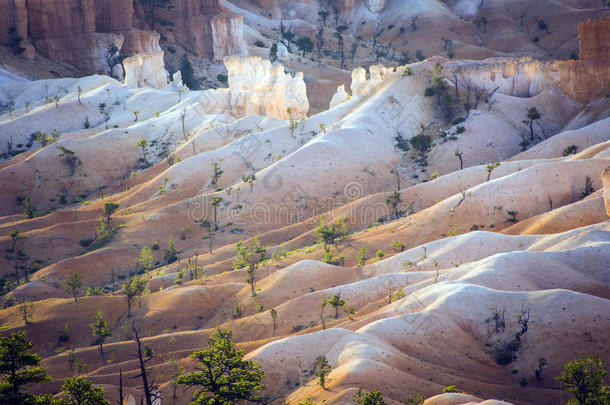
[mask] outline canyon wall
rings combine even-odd
[[[220,4],[220,0],[172,0],[172,10],[158,10],[158,18],[171,23],[169,27],[154,27],[160,30],[170,43],[174,43],[183,47],[190,53],[216,61],[221,61],[226,56],[238,53],[247,53],[247,48],[243,36],[243,17],[230,12]]]
[[[243,18],[229,12],[221,6],[220,0],[173,0],[171,9],[145,9],[140,3],[128,0],[0,0],[0,9],[4,10],[0,17],[0,43],[10,46],[18,36],[22,38],[20,46],[26,50],[25,56],[32,57],[35,50],[52,60],[73,65],[85,73],[110,73],[108,66],[108,47],[117,46],[122,56],[130,56],[140,53],[156,53],[154,43],[159,40],[152,31],[158,31],[174,43],[199,56],[219,60],[230,54],[247,51],[242,32]]]
[[[609,85],[610,81],[610,17],[583,23],[578,26],[580,49],[580,60],[553,61],[545,62],[534,60],[530,58],[494,58],[476,63],[465,64],[461,62],[448,63],[444,66],[446,71],[453,71],[464,78],[470,77],[483,84],[490,91],[496,88],[502,93],[522,97],[529,97],[537,94],[546,86],[552,85],[558,88],[566,95],[582,103],[587,103],[605,96],[610,93]]]
[[[169,74],[165,69],[163,58],[164,54],[159,45],[159,34],[153,33],[149,36],[142,36],[137,33],[144,31],[134,30],[130,30],[132,37],[126,37],[127,49],[129,52],[138,48],[139,52],[131,52],[134,54],[128,57],[123,60],[122,65],[124,69],[124,80],[128,87],[153,87],[161,89],[165,88],[168,82]]]
[[[579,24],[578,28],[579,48],[579,59],[583,61],[598,60],[606,60],[610,59],[610,17],[605,17],[605,18],[589,21]]]
[[[337,9],[343,13],[350,12],[355,9],[361,5],[363,5],[372,13],[380,13],[385,8],[386,4],[386,0],[337,0]]]

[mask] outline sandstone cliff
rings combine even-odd
[[[33,56],[34,49],[44,56],[54,61],[71,64],[85,73],[111,73],[107,61],[112,57],[107,51],[115,45],[123,56],[130,56],[140,53],[156,53],[154,42],[159,40],[151,30],[158,30],[169,39],[196,55],[217,60],[234,53],[245,53],[246,47],[242,33],[243,18],[229,12],[221,6],[219,0],[174,0],[171,9],[155,11],[152,21],[148,21],[139,3],[128,0],[64,0],[51,2],[42,0],[0,0],[0,8],[7,11],[0,14],[0,27],[8,27],[0,31],[0,44],[9,45],[18,37],[22,38],[20,46],[26,50],[25,56]],[[9,33],[9,28],[14,28],[13,33]],[[154,24],[163,20],[164,24]]]
[[[584,61],[595,60],[606,60],[610,59],[610,16],[592,21],[588,21],[580,24],[578,27],[579,47],[580,51],[579,55],[579,59]]]
[[[226,56],[238,53],[246,53],[247,49],[243,36],[243,17],[230,12],[222,6],[219,0],[173,0],[171,10],[159,10],[157,18],[170,22],[169,27],[154,26],[167,37],[168,42],[180,45],[190,52],[198,56],[220,61]]]
[[[538,94],[545,86],[552,85],[558,88],[568,96],[580,102],[587,103],[609,94],[610,67],[610,16],[592,22],[588,21],[579,25],[578,30],[579,34],[580,54],[579,60],[556,61],[543,62],[528,58],[494,58],[475,64],[464,64],[460,62],[451,65],[450,69],[459,75],[475,77],[490,90],[497,88],[502,93],[523,97],[529,97]]]

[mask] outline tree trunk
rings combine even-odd
[[[123,382],[122,369],[120,369],[119,380],[119,405],[123,405],[124,400],[123,387]]]
[[[148,378],[147,373],[144,362],[141,345],[137,330],[134,325],[133,329],[137,346],[137,355],[139,363],[140,375],[142,379],[145,396],[146,404],[148,405],[152,405],[152,396],[150,391],[150,387],[148,383]]]

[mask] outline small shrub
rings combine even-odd
[[[563,156],[567,156],[578,153],[577,152],[577,148],[578,149],[576,145],[571,145],[567,147],[566,147],[563,152]]]

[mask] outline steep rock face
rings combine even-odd
[[[607,55],[604,59],[600,58],[594,59],[543,62],[527,58],[493,58],[475,64],[463,65],[459,62],[445,65],[459,76],[466,77],[470,76],[476,77],[477,81],[484,83],[487,89],[491,91],[497,87],[501,93],[522,97],[531,97],[541,92],[545,86],[552,85],[558,88],[568,96],[578,101],[585,103],[595,100],[606,95],[608,91],[607,84],[610,79],[610,66]],[[604,55],[605,44],[601,44],[595,49],[589,48],[587,54]]]
[[[606,60],[610,59],[610,17],[600,19],[579,24],[578,28],[579,46],[579,59],[584,61],[595,60]]]
[[[105,61],[107,48],[116,45],[124,56],[160,51],[154,48],[155,34],[147,32],[150,28],[145,21],[146,15],[140,3],[129,0],[0,0],[0,9],[5,10],[0,17],[0,26],[9,28],[0,31],[0,43],[10,45],[17,35],[24,39],[19,45],[27,50],[26,55],[33,56],[34,48],[44,56],[55,61],[71,64],[86,73],[109,73]],[[220,60],[226,55],[246,52],[246,45],[243,36],[243,17],[231,13],[222,7],[219,0],[173,0],[171,10],[154,10],[155,20],[166,20],[174,25],[170,28],[154,22],[150,24],[155,30],[159,30],[173,42],[200,56]],[[13,35],[8,32],[10,26],[15,28]]]
[[[302,119],[306,117],[309,107],[304,80],[301,72],[296,73],[294,77],[284,71],[283,66],[277,63],[271,64],[269,60],[264,60],[259,57],[247,57],[238,55],[225,58],[224,62],[227,67],[231,106],[239,116],[255,114],[268,116],[273,118],[286,119]],[[291,111],[290,117],[287,110]]]
[[[154,28],[161,30],[170,43],[175,43],[180,45],[190,52],[198,56],[220,61],[226,56],[238,53],[246,53],[247,49],[243,36],[243,17],[230,12],[221,5],[219,0],[174,0],[172,4],[173,8],[169,10],[159,10],[158,14],[160,18],[171,22],[173,26],[170,30],[160,26]]]
[[[247,54],[247,49],[243,34],[243,17],[238,15],[220,15],[211,19],[210,23],[212,36],[213,56],[213,60],[221,60],[225,57],[235,54]]]
[[[581,60],[575,60],[543,62],[527,58],[494,58],[475,64],[461,66],[459,62],[450,68],[455,70],[458,75],[469,76],[476,76],[477,81],[484,83],[488,90],[492,90],[498,87],[500,92],[521,97],[530,97],[539,93],[547,86],[552,85],[558,88],[568,96],[585,104],[604,96],[608,93],[608,84],[610,77],[610,18],[604,18],[596,21],[582,23],[578,27]]]
[[[337,0],[337,9],[342,12],[350,12],[361,5],[364,5],[370,12],[375,13],[379,13],[383,11],[386,5],[386,0]]]
[[[601,175],[603,187],[603,194],[605,202],[606,212],[609,218],[610,218],[610,167],[607,167],[602,173]]]
[[[374,13],[378,13],[382,11],[384,9],[386,1],[384,0],[365,0],[365,3],[367,7],[370,11]]]
[[[122,65],[124,69],[124,79],[126,84],[130,87],[153,87],[161,89],[165,88],[170,74],[165,70],[163,57],[164,53],[161,49],[159,43],[160,35],[154,32],[150,32],[133,29],[128,31],[125,36],[125,44],[121,50],[133,55],[124,59]]]

